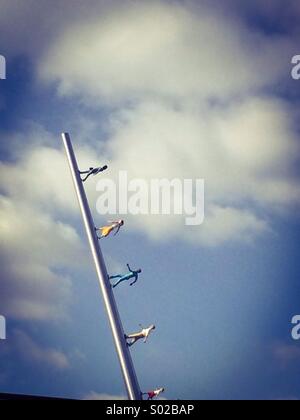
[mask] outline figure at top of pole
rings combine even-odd
[[[81,180],[84,182],[92,175],[94,176],[108,169],[108,167],[106,164],[105,166],[96,168],[91,167],[89,170],[85,171],[79,171],[80,175],[87,175]]]
[[[147,393],[142,393],[143,396],[146,395],[148,396],[148,400],[152,400],[157,397],[166,390],[162,387],[152,391],[148,391]]]
[[[96,228],[94,229],[98,232],[99,231],[101,232],[101,236],[100,237],[98,236],[99,239],[105,238],[109,236],[114,230],[115,232],[114,236],[116,236],[119,232],[122,226],[124,226],[124,220],[119,220],[117,221],[108,221],[109,225],[103,226],[105,227]]]
[[[128,345],[129,347],[133,346],[136,342],[142,339],[144,339],[144,343],[146,343],[151,332],[155,330],[156,329],[155,325],[151,324],[148,328],[143,328],[141,324],[142,329],[140,332],[131,334],[125,336],[126,340],[128,340]]]
[[[139,275],[140,273],[141,275],[142,271],[141,269],[136,270],[132,270],[129,265],[128,263],[127,265],[129,272],[129,273],[123,275],[121,274],[116,275],[112,276],[109,277],[109,280],[118,279],[118,281],[113,285],[111,286],[114,288],[118,286],[121,283],[125,281],[130,281],[128,280],[134,279],[134,280],[131,284],[130,282],[130,286],[132,286],[138,281]]]

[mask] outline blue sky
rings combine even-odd
[[[142,389],[166,386],[166,399],[299,399],[300,345],[291,338],[291,318],[299,312],[299,266],[297,253],[300,229],[299,218],[299,115],[300,83],[291,79],[291,57],[299,53],[299,28],[300,10],[297,2],[249,2],[225,1],[222,7],[218,2],[168,1],[142,2],[90,1],[87,8],[84,2],[30,0],[17,7],[17,1],[2,1],[5,11],[0,18],[0,53],[7,58],[7,80],[0,81],[0,174],[1,281],[0,314],[7,317],[8,339],[0,342],[0,391],[30,393],[81,398],[125,395],[120,373],[60,139],[61,132],[70,130],[81,167],[108,161],[113,180],[119,169],[127,169],[130,175],[148,180],[155,176],[204,178],[206,182],[206,218],[203,226],[186,229],[181,218],[129,216],[120,235],[104,242],[103,249],[110,272],[126,269],[126,262],[143,269],[141,280],[133,289],[123,285],[115,291],[126,331],[135,331],[140,323],[158,325],[148,344],[133,347],[132,352]],[[87,188],[95,219],[100,225],[106,220],[96,212],[96,183],[92,180]]]

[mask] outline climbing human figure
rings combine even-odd
[[[144,343],[146,343],[152,331],[153,331],[156,329],[155,325],[151,325],[147,328],[144,328],[140,325],[142,328],[142,330],[140,332],[131,334],[130,335],[126,335],[126,339],[128,340],[128,343],[127,343],[129,347],[133,346],[136,342],[142,339],[144,339]]]
[[[158,389],[151,391],[150,391],[146,393],[142,393],[143,396],[146,395],[148,396],[148,400],[152,400],[157,397],[166,390],[163,388],[158,388]]]
[[[125,281],[129,281],[133,279],[135,280],[129,284],[132,286],[138,281],[139,275],[140,273],[141,275],[142,271],[141,269],[136,270],[132,270],[129,265],[128,263],[127,265],[129,272],[128,274],[123,275],[119,274],[119,275],[110,276],[109,279],[110,280],[118,279],[118,281],[113,285],[111,286],[114,288],[118,286],[121,283]]]
[[[92,167],[88,169],[90,170],[84,171],[79,171],[80,175],[87,175],[81,180],[84,182],[92,175],[94,176],[108,169],[108,166],[106,165],[103,167],[94,168]]]
[[[94,229],[98,232],[99,231],[101,232],[101,236],[100,237],[98,236],[99,239],[105,238],[109,236],[114,230],[115,232],[114,236],[116,236],[119,232],[122,226],[124,226],[124,220],[119,220],[117,221],[108,221],[109,225],[103,227],[97,228]]]

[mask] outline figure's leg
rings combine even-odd
[[[126,279],[122,278],[120,278],[120,279],[117,283],[113,285],[113,288],[117,287],[120,283],[124,282]]]
[[[136,339],[137,338],[141,338],[141,337],[140,333],[134,333],[136,334],[131,334],[127,336],[127,338]]]
[[[111,286],[114,288],[116,288],[121,282],[122,281],[118,281],[118,282]]]
[[[89,172],[89,174],[85,176],[82,180],[82,182],[84,182],[89,178],[90,174]]]
[[[100,240],[104,238],[104,237],[100,229],[99,228],[96,232],[98,239]],[[97,232],[101,232],[101,235],[97,235],[99,234]]]
[[[109,279],[113,279],[122,278],[123,276],[119,274],[120,275],[109,276]]]
[[[113,227],[103,227],[99,229],[101,232],[101,238],[105,238],[109,236],[113,229],[111,228]]]
[[[108,227],[105,233],[107,235],[104,237],[107,237],[113,232],[114,228],[113,227],[109,227],[109,229]]]
[[[131,342],[127,343],[129,347],[133,346],[137,341],[137,339],[133,339]]]

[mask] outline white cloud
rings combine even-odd
[[[260,219],[249,211],[236,209],[237,208],[211,206],[212,207],[204,225],[201,227],[201,231],[198,238],[192,237],[190,233],[190,240],[196,244],[200,242],[202,245],[212,246],[221,245],[229,241],[238,242],[246,242],[250,243],[255,240],[257,236],[270,232],[270,228],[267,221]]]
[[[185,228],[183,219],[174,217],[137,217],[129,222],[155,239],[177,237],[205,245],[220,245],[227,241],[251,241],[258,235],[271,231],[270,216],[278,209],[286,209],[289,205],[299,203],[299,193],[298,178],[290,175],[290,168],[299,156],[297,139],[294,133],[292,114],[285,103],[265,98],[252,98],[225,109],[218,107],[211,108],[203,105],[199,108],[186,108],[176,109],[165,104],[145,103],[131,110],[121,111],[119,118],[113,122],[113,133],[108,146],[108,154],[111,158],[111,167],[115,171],[127,169],[129,178],[141,178],[149,181],[154,178],[204,178],[206,185],[206,219],[201,227],[191,230]]]
[[[49,367],[56,370],[60,371],[64,371],[70,367],[69,361],[67,356],[62,352],[52,348],[47,348],[39,346],[29,335],[20,330],[15,330],[13,337],[13,350],[17,352],[25,361],[31,364],[37,364],[47,368]]]
[[[72,294],[71,272],[78,270],[85,273],[90,262],[85,236],[80,238],[75,227],[80,218],[80,213],[66,157],[63,148],[55,149],[52,145],[62,144],[60,137],[56,138],[37,125],[32,125],[26,134],[11,135],[5,139],[19,145],[27,143],[27,147],[16,147],[16,151],[11,162],[0,162],[1,187],[0,192],[0,233],[1,290],[0,299],[1,311],[7,316],[19,319],[49,321],[60,319],[67,316]],[[88,168],[99,163],[101,154],[86,145],[76,148],[76,150],[81,168]],[[86,185],[91,204],[96,202],[96,191],[93,180]],[[111,258],[109,263],[114,267],[117,263]],[[95,217],[95,223],[99,222]]]
[[[280,78],[284,65],[283,57],[277,60],[278,51],[291,49],[285,38],[270,39],[250,32],[240,22],[236,24],[205,8],[192,14],[190,8],[158,2],[141,2],[133,6],[117,8],[82,22],[68,23],[51,45],[40,67],[40,75],[46,80],[58,80],[60,92],[77,95],[97,107],[104,98],[109,105],[121,102],[109,120],[110,138],[101,152],[98,146],[85,144],[76,150],[81,168],[88,167],[106,159],[110,161],[112,173],[126,169],[132,178],[204,178],[206,182],[206,220],[200,228],[186,229],[180,217],[129,217],[126,223],[155,240],[179,239],[206,246],[222,245],[228,241],[252,242],[257,236],[272,231],[271,216],[274,211],[299,202],[299,183],[297,177],[291,175],[291,168],[299,157],[296,132],[293,124],[294,110],[274,97],[252,95]],[[64,152],[52,147],[60,141],[36,125],[27,135],[17,136],[16,142],[27,144],[26,148],[18,149],[15,163],[0,163],[1,191],[0,210],[2,281],[1,309],[9,315],[25,319],[55,319],[64,315],[72,290],[71,281],[57,269],[84,263],[81,241],[69,221],[78,215],[78,208]],[[96,202],[94,183],[88,183],[88,192],[91,202]],[[125,106],[123,101],[135,99],[134,105]],[[217,101],[206,101],[213,96]]]
[[[121,400],[126,400],[128,399],[124,396],[112,395],[102,393],[90,392],[90,393],[83,397],[82,399],[85,400],[102,400],[106,401]]]
[[[280,171],[284,165],[288,168],[290,162],[294,159],[295,155],[299,155],[299,147],[290,115],[293,115],[293,110],[287,103],[281,102],[274,99],[250,98],[249,100],[233,106],[221,114],[217,127],[224,150],[238,167],[241,166],[255,173],[275,171]]]
[[[40,67],[40,74],[44,80],[58,80],[60,94],[78,94],[89,102],[94,99],[98,105],[102,101],[125,101],[159,95],[183,100],[217,98],[221,101],[271,85],[283,75],[286,69],[284,58],[290,60],[289,50],[291,46],[285,38],[269,38],[249,31],[240,23],[224,17],[206,7],[195,8],[161,1],[142,2],[128,2],[111,11],[68,26],[60,38],[52,45]],[[279,49],[282,54],[278,60]]]
[[[0,196],[1,264],[1,309],[8,316],[24,319],[47,320],[57,319],[65,315],[66,310],[65,306],[71,297],[71,283],[68,277],[58,274],[57,269],[71,264],[75,255],[79,256],[80,247],[77,235],[71,227],[56,222],[46,215],[35,210],[23,204],[14,203],[11,199]]]
[[[100,13],[106,6],[107,0],[89,0],[89,6],[87,9],[85,0],[77,0],[70,2],[63,2],[59,0],[53,0],[50,2],[47,0],[26,0],[26,2],[21,2],[18,0],[1,0],[0,31],[0,49],[5,49],[11,57],[17,56],[25,54],[31,58],[37,59],[42,50],[51,42],[54,42],[59,32],[60,34],[65,25],[91,15],[91,9]],[[31,31],[34,25],[35,30]]]
[[[49,48],[39,67],[42,80],[57,81],[59,92],[64,95],[75,95],[96,108],[104,102],[115,109],[110,120],[111,133],[105,152],[114,171],[127,170],[130,177],[149,180],[153,178],[204,178],[206,182],[206,220],[202,227],[192,232],[184,229],[183,221],[177,218],[138,217],[127,220],[154,239],[179,238],[204,245],[217,245],[234,240],[251,241],[258,235],[271,231],[270,220],[275,211],[286,209],[293,204],[298,204],[300,195],[298,177],[290,174],[299,157],[294,110],[278,98],[262,93],[290,74],[286,66],[295,45],[292,39],[282,36],[267,36],[249,29],[241,20],[233,20],[209,6],[162,2],[128,2],[124,5],[67,27]]]
[[[22,319],[47,321],[59,319],[67,315],[72,293],[72,281],[65,273],[66,267],[70,272],[72,268],[81,269],[87,266],[87,254],[76,231],[69,221],[74,219],[76,206],[76,200],[66,160],[62,152],[46,146],[37,146],[33,140],[34,147],[29,144],[25,152],[15,157],[14,163],[0,163],[1,188],[0,197],[0,221],[1,243],[0,251],[1,269],[1,293],[0,297],[1,311],[7,316]],[[39,129],[36,133],[28,133],[29,137],[41,134]],[[23,143],[27,136],[23,136]]]
[[[59,212],[64,214],[73,213],[78,209],[76,198],[65,154],[62,149],[57,149],[49,146],[37,145],[30,145],[24,150],[23,154],[17,157],[18,160],[17,165],[15,163],[0,163],[0,170],[2,181],[1,188],[3,192],[10,195],[17,202],[26,201],[45,211],[52,212]],[[88,161],[89,163],[94,160],[92,153],[87,157],[83,149],[79,154],[82,162]],[[52,136],[52,143],[58,145],[60,141],[59,135],[55,140]],[[40,132],[34,130],[29,134],[36,138]],[[23,135],[23,142],[25,140]]]
[[[39,62],[38,71],[43,82],[57,83],[59,93],[84,102],[93,108],[91,119],[83,124],[86,133],[99,131],[103,124],[110,129],[107,142],[101,151],[98,145],[84,142],[76,151],[82,169],[109,159],[112,175],[125,168],[133,178],[204,178],[206,182],[206,222],[199,228],[185,228],[182,218],[168,217],[130,217],[126,220],[129,230],[136,229],[155,241],[162,240],[175,244],[179,241],[205,246],[216,246],[238,241],[250,243],[258,237],[273,231],[272,216],[279,210],[284,212],[299,201],[299,177],[292,171],[299,159],[298,135],[295,126],[295,110],[274,96],[281,81],[290,77],[290,58],[297,52],[295,42],[286,36],[266,36],[249,29],[241,20],[222,15],[220,2],[214,7],[194,7],[164,1],[117,2],[108,2],[101,14],[96,1],[87,9],[85,1],[50,3],[51,10],[45,7],[45,1],[27,0],[26,5],[14,0],[3,0],[1,5],[0,28],[0,47],[7,42],[13,53],[25,53]],[[41,321],[57,320],[65,316],[72,296],[72,282],[66,273],[86,264],[81,241],[73,225],[79,213],[64,153],[57,146],[59,140],[35,125],[27,135],[19,134],[17,141],[24,146],[17,148],[14,163],[0,163],[1,188],[0,193],[1,283],[0,306],[4,314],[17,319]],[[40,346],[24,333],[16,332],[16,343],[26,360],[63,371],[70,366],[69,357],[59,350]],[[283,364],[297,362],[299,355],[297,350],[280,346],[275,351],[276,358]],[[125,397],[91,392],[85,399],[119,400]],[[91,203],[96,202],[94,183],[90,182],[87,187]],[[103,114],[103,105],[113,112]],[[117,263],[111,259],[110,264],[115,267]],[[37,25],[33,31],[31,22]]]

